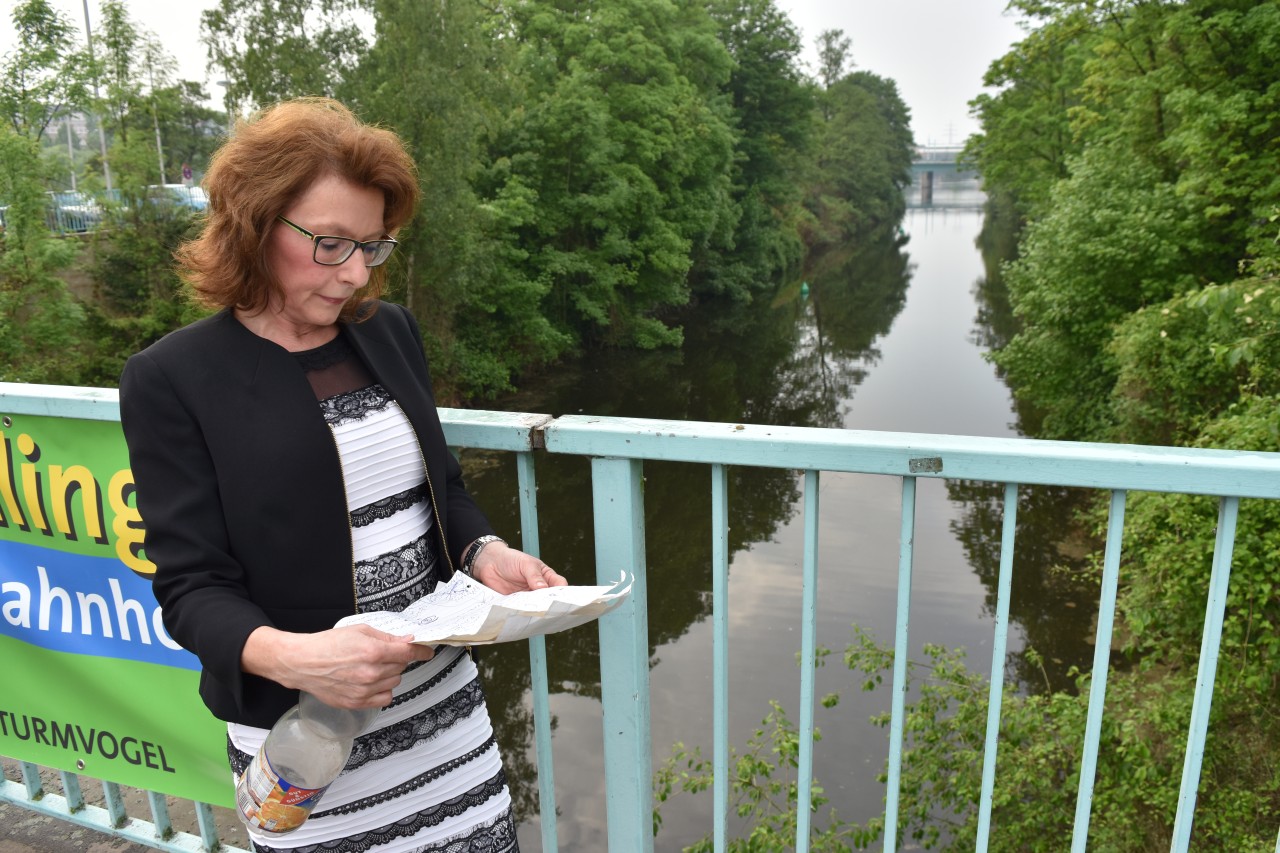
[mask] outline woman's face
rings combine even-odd
[[[339,265],[322,265],[313,260],[314,241],[284,223],[276,220],[267,248],[267,262],[281,285],[282,295],[274,299],[265,312],[253,319],[266,327],[253,331],[281,343],[323,342],[332,336],[329,330],[337,321],[342,308],[369,279],[370,269],[364,265],[363,252],[357,251]],[[386,236],[383,222],[384,198],[379,190],[354,184],[341,177],[331,174],[318,179],[282,213],[283,217],[314,234],[352,238],[358,241],[367,241]]]

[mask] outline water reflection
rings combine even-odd
[[[501,409],[559,414],[586,412],[597,415],[839,428],[850,399],[878,356],[875,346],[902,308],[910,275],[903,238],[887,231],[855,247],[820,258],[807,272],[808,293],[803,295],[800,280],[773,304],[720,306],[685,323],[685,345],[680,352],[604,352],[561,368],[501,403]],[[672,463],[645,464],[645,500],[651,648],[669,659],[681,638],[711,615],[711,514],[707,467]],[[537,460],[542,556],[576,583],[594,583],[594,535],[591,526],[590,466],[588,460],[542,455]],[[481,657],[491,711],[502,737],[522,819],[535,814],[526,650],[521,646],[487,648]],[[729,469],[730,552],[736,555],[774,539],[798,514],[801,494],[795,473],[786,470],[734,467]],[[598,699],[598,644],[593,625],[547,638],[551,692]],[[464,452],[469,486],[500,532],[519,530],[514,464],[506,455]],[[599,779],[582,767],[567,766],[557,755],[557,778]],[[568,736],[594,744],[600,741],[598,722]]]
[[[974,294],[977,310],[972,341],[984,351],[993,351],[1006,345],[1018,330],[1018,325],[1003,278],[1003,266],[1017,256],[1017,230],[1016,214],[1009,205],[993,200],[985,209],[982,226],[976,241],[983,267],[983,274],[974,285]]]
[[[1011,581],[1010,622],[1019,628],[1025,645],[1037,651],[1040,664],[1019,653],[1008,657],[1005,675],[1030,692],[1062,691],[1076,692],[1071,669],[1091,660],[1094,648],[1092,626],[1099,592],[1095,576],[1088,571],[1087,547],[1080,531],[1064,534],[1064,522],[1081,503],[1081,491],[1048,487],[1021,487],[1018,496],[1015,557]],[[1004,488],[1002,484],[948,481],[947,496],[963,508],[961,516],[952,522],[952,530],[963,546],[970,565],[987,591],[983,611],[994,620],[999,570]]]
[[[844,403],[853,397],[854,391],[881,356],[875,344],[888,330],[904,306],[910,275],[904,237],[896,227],[878,230],[849,245],[810,259],[805,274],[813,280],[811,308],[802,319],[810,334],[809,360],[822,380],[823,395],[833,405]],[[831,421],[811,425],[838,427],[843,425],[843,414],[833,411]]]
[[[980,233],[980,212],[944,209],[910,211],[904,223],[817,258],[771,302],[697,308],[686,320],[682,351],[603,352],[557,369],[497,406],[512,411],[987,435],[1011,435],[1012,402],[981,350],[1009,333],[993,251],[1006,244],[994,231]],[[691,744],[710,744],[711,517],[707,466],[646,462],[644,469],[655,763],[677,738]],[[730,467],[731,739],[740,745],[774,700],[796,696],[801,545],[801,478],[794,471]],[[988,649],[999,559],[1000,486],[921,480],[917,527],[912,639]],[[822,479],[820,643],[840,650],[855,620],[891,642],[897,548],[898,480],[833,474]],[[1020,507],[1012,619],[1047,660],[1046,673],[1011,658],[1010,674],[1029,687],[1064,684],[1067,666],[1089,659],[1089,595],[1074,595],[1075,608],[1062,606],[1062,592],[1079,578],[1082,556],[1056,544],[1063,496],[1048,490],[1023,490]],[[604,839],[597,633],[592,625],[547,638],[554,724],[557,802],[571,818],[560,825],[563,849],[603,849]],[[887,752],[883,731],[864,722],[888,697],[859,699],[837,672],[822,672],[819,687],[847,693],[815,768],[844,816],[863,821],[880,811],[883,792],[874,780]],[[595,583],[590,461],[541,453],[536,461],[542,556],[576,583]],[[526,849],[538,849],[527,648],[514,644],[484,650],[481,657],[490,706],[508,762]],[[514,462],[503,454],[463,453],[469,486],[500,532],[512,538],[520,532]],[[664,811],[663,850],[693,842],[709,827],[709,796]],[[970,660],[977,670],[986,666],[977,653]]]
[[[1009,618],[1022,631],[1026,644],[1038,652],[1043,662],[1042,668],[1023,655],[1010,655],[1006,674],[1029,691],[1076,690],[1071,668],[1093,660],[1093,625],[1098,599],[1097,575],[1090,571],[1086,532],[1073,527],[1072,518],[1085,499],[1084,491],[1044,487],[1019,489],[1014,573]],[[977,310],[970,339],[985,352],[1004,346],[1019,329],[1002,276],[1004,265],[1016,255],[1016,223],[1011,208],[994,201],[987,206],[976,242],[985,272],[972,287]],[[1003,487],[998,484],[948,482],[948,496],[964,509],[952,527],[963,545],[971,566],[988,590],[986,613],[994,615],[999,564],[999,546],[1003,516]],[[1014,401],[1019,433],[1034,435],[1039,421],[1035,412]]]

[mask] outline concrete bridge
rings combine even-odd
[[[913,153],[913,165],[930,164],[955,165],[964,146],[954,145],[949,146],[916,146]]]
[[[981,190],[979,175],[975,170],[961,166],[958,160],[962,146],[945,146],[933,147],[919,146],[913,151],[912,172],[912,183],[906,191],[908,206],[914,208],[948,208],[977,209],[982,207],[986,197]]]

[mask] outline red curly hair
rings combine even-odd
[[[175,254],[178,272],[190,287],[195,301],[208,308],[235,308],[255,314],[283,294],[267,263],[266,248],[275,219],[319,178],[333,174],[360,186],[382,191],[385,203],[383,219],[387,234],[394,235],[410,218],[420,197],[416,167],[403,142],[394,132],[362,123],[344,104],[326,98],[303,98],[273,105],[238,123],[235,133],[216,151],[202,182],[209,198],[201,235],[181,245]],[[385,267],[372,268],[368,285],[343,307],[342,319],[348,321],[366,316],[361,307],[380,297],[385,283]]]

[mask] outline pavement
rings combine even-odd
[[[0,853],[150,853],[150,848],[50,817],[10,804],[0,804]]]

